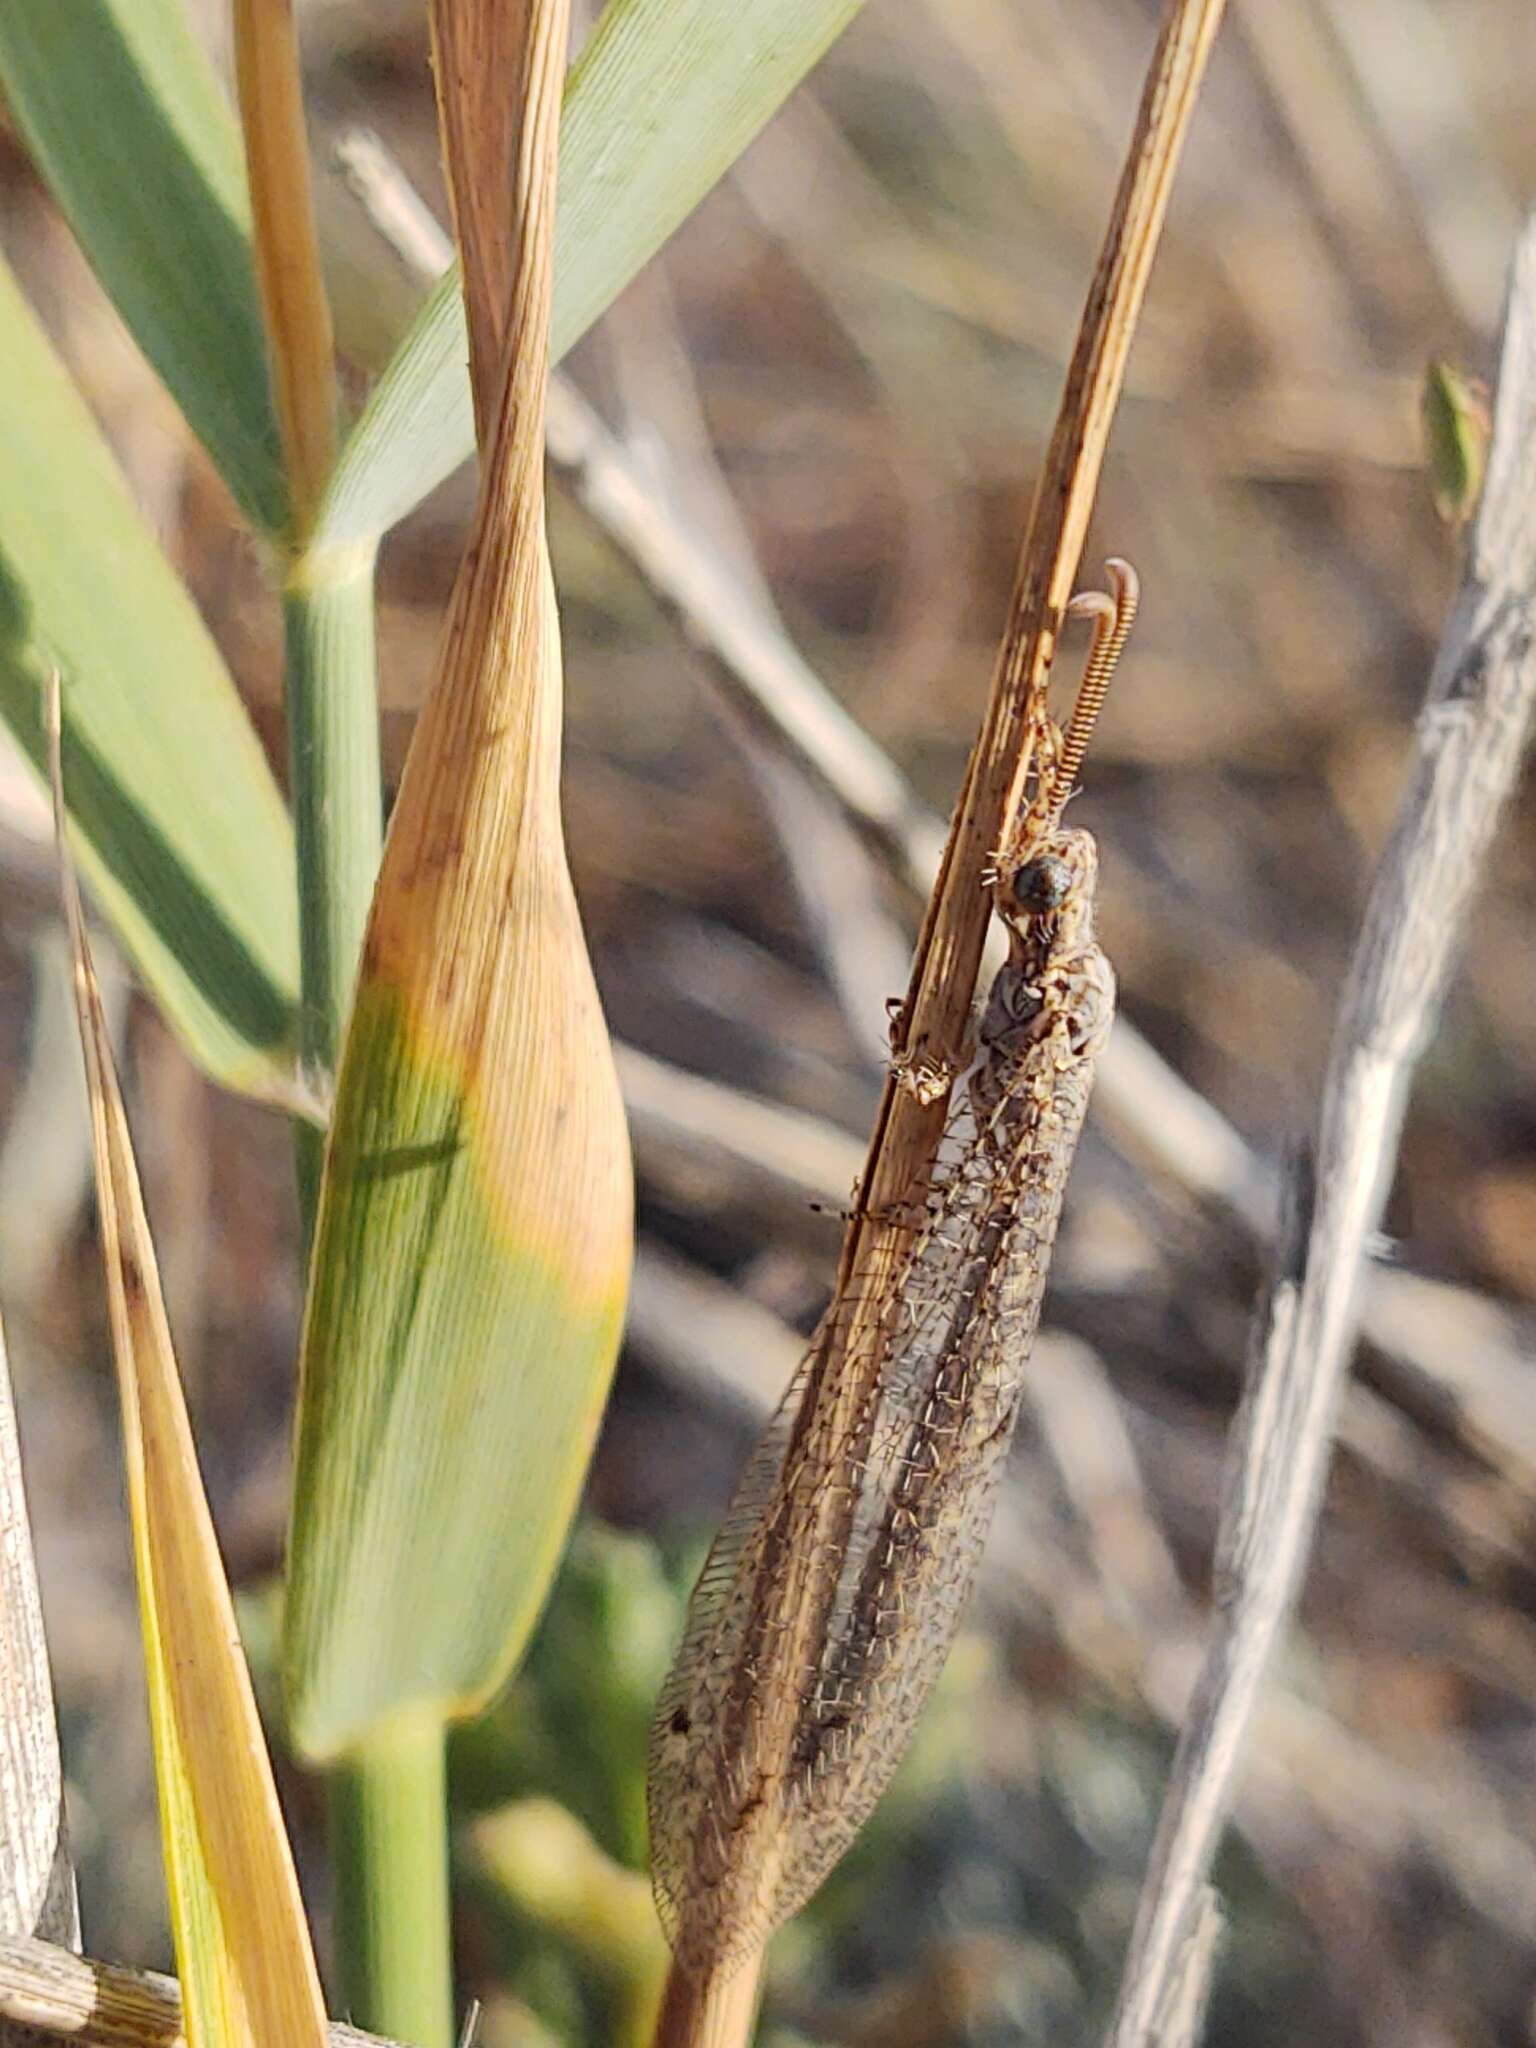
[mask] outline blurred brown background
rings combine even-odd
[[[1310,1124],[1337,991],[1459,561],[1424,474],[1418,396],[1431,357],[1488,370],[1509,249],[1536,176],[1536,16],[1519,0],[1233,0],[1159,260],[1084,571],[1123,551],[1143,575],[1143,617],[1091,758],[1079,814],[1103,848],[1102,927],[1129,1020],[1271,1163]],[[947,815],[981,707],[1016,546],[1155,25],[1142,0],[873,0],[808,86],[568,364],[656,498],[701,531],[939,815]],[[1536,1469],[1536,831],[1527,802],[1503,833],[1409,1121],[1390,1222],[1398,1289],[1402,1347],[1372,1346],[1351,1407],[1303,1616],[1259,1743],[1224,1878],[1232,1923],[1210,2039],[1484,2045],[1536,2040],[1536,1667],[1528,1482]],[[1249,1233],[1143,1156],[1113,1115],[1091,1129],[1075,1178],[1037,1386],[981,1607],[923,1751],[921,1783],[818,1921],[786,1942],[769,2024],[828,2042],[1090,2041],[1104,2016],[1200,1627],[1221,1458],[1261,1256]],[[884,999],[902,987],[916,906],[739,718],[609,540],[558,491],[552,518],[568,645],[568,835],[602,989],[634,1093],[642,1239],[634,1325],[590,1491],[590,1513],[680,1558],[718,1515],[759,1405],[777,1390],[829,1282],[837,1217],[877,1093]],[[165,1955],[109,1368],[49,874],[28,792],[0,777],[0,1254],[93,1951],[149,1963]],[[276,1118],[211,1093],[118,975],[138,1135],[207,1469],[233,1571],[258,1596],[279,1562],[298,1292],[288,1136]],[[0,157],[0,235],[280,752],[278,621],[249,541],[8,140]],[[309,0],[304,17],[339,320],[359,395],[418,293],[332,162],[338,136],[364,122],[439,205],[424,24],[417,0]],[[461,474],[392,538],[381,584],[386,750],[397,769],[426,678],[470,503]],[[482,1989],[515,1984],[486,2038],[518,2040],[524,2003],[572,2040],[528,1969],[539,1938],[469,1899],[462,1945]],[[319,1800],[295,1778],[290,1801],[323,1912]],[[1143,1117],[1175,1113],[1149,1081]]]

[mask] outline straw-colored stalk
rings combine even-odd
[[[1223,0],[1171,0],[1151,64],[1101,256],[1090,287],[1053,436],[1024,536],[1009,616],[985,715],[917,948],[910,986],[894,1035],[896,1056],[878,1113],[858,1204],[847,1229],[838,1268],[835,1302],[810,1363],[802,1416],[821,1385],[846,1407],[840,1428],[853,1441],[871,1366],[878,1356],[911,1239],[902,1220],[929,1179],[947,1113],[949,1086],[965,1066],[965,1039],[991,903],[985,879],[1001,848],[1017,850],[1030,825],[1022,813],[1034,734],[1041,730],[1056,642],[1074,587],[1109,434],[1174,175],[1223,8]],[[658,2048],[726,2048],[746,2038],[754,2002],[748,1985],[761,1960],[724,1955],[695,1969],[694,1983],[675,1965],[657,2034]],[[807,1633],[815,1626],[814,1598],[807,1589],[800,1604],[805,1642],[789,1629],[761,1683],[796,1686],[799,1671],[814,1662]],[[760,1874],[782,1851],[767,1805],[741,1853]],[[936,1086],[903,1087],[899,1076],[914,1072],[934,1078]],[[810,1587],[802,1558],[786,1557],[783,1567]],[[829,1410],[818,1422],[837,1438],[839,1418]],[[827,1500],[829,1528],[840,1510]]]
[[[233,17],[236,72],[252,208],[254,251],[263,308],[277,415],[290,491],[295,538],[308,530],[336,459],[337,403],[331,319],[321,275],[310,179],[293,0],[234,0]]]

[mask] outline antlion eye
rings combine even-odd
[[[1024,864],[1013,878],[1012,893],[1020,907],[1034,914],[1043,914],[1060,908],[1069,894],[1072,884],[1072,871],[1066,862],[1054,855],[1042,855]]]

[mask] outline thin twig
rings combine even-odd
[[[1536,698],[1536,473],[1536,216],[1523,232],[1513,263],[1488,475],[1465,574],[1432,674],[1411,783],[1377,875],[1341,1004],[1319,1120],[1314,1170],[1297,1175],[1292,1192],[1293,1228],[1256,1328],[1252,1381],[1235,1434],[1232,1475],[1219,1538],[1218,1618],[1177,1756],[1150,1864],[1111,2038],[1112,2048],[1143,2048],[1157,2039],[1160,2015],[1233,1801],[1237,1772],[1273,1649],[1290,1613],[1313,1537],[1340,1395],[1359,1327],[1360,1279],[1394,1168],[1409,1081],[1437,1014],[1446,976],[1503,807],[1515,784]]]
[[[1157,2036],[1158,2048],[1198,2048],[1213,1980],[1214,1965],[1224,1925],[1218,1896],[1212,1886],[1203,1887],[1189,1920],[1187,1934],[1170,1978],[1169,1993],[1160,2017]]]
[[[981,879],[999,848],[1015,837],[1032,758],[1028,736],[1037,729],[1059,631],[1073,592],[1110,429],[1177,166],[1223,9],[1222,0],[1172,0],[1151,62],[1116,199],[1067,373],[1065,390],[1024,538],[1009,616],[984,720],[919,943],[899,1054],[911,1069],[959,1071],[990,910]],[[910,1181],[912,1163],[930,1158],[945,1104],[923,1104],[909,1091],[890,1088],[872,1146],[868,1196],[875,1205]]]

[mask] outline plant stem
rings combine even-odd
[[[293,0],[236,0],[234,15],[237,80],[251,196],[257,273],[292,507],[283,589],[290,783],[297,856],[301,956],[299,1054],[305,1077],[328,1090],[340,1054],[382,843],[372,545],[328,546],[314,539],[314,522],[336,458],[337,395],[331,326],[315,230]],[[450,2048],[452,2008],[444,1735],[439,1723],[376,1739],[334,1773],[331,1790],[337,1900],[335,1946],[344,1992],[355,2015],[422,2048]],[[314,1129],[297,1126],[296,1155],[305,1244],[312,1239],[323,1165],[323,1139]]]
[[[331,1839],[337,1931],[338,1987],[344,2010],[355,2023],[426,2048],[452,2048],[453,2032],[444,1731],[440,1723],[419,1722],[380,1736],[334,1771],[331,1784]]]
[[[669,1970],[651,2048],[748,2048],[756,2011],[764,1954],[760,1947],[723,1973],[696,1982],[674,1962]]]
[[[300,895],[301,965],[300,1052],[306,1069],[329,1080],[341,1048],[381,847],[381,789],[375,669],[372,549],[312,551],[293,562],[284,591],[289,742]],[[430,1723],[379,1738],[334,1769],[330,1789],[336,1891],[333,1947],[346,2011],[361,2024],[424,2048],[450,2048],[452,2012],[444,1730]],[[297,1126],[297,1164],[306,1243],[312,1234],[324,1147],[320,1132]]]
[[[294,543],[308,534],[336,456],[337,397],[331,319],[321,272],[312,195],[293,0],[235,0],[233,19],[237,83],[253,217],[254,247],[277,413],[292,504]]]
[[[306,1075],[328,1085],[340,1048],[381,849],[382,825],[371,548],[300,555],[290,568],[284,592],[286,688],[291,788],[297,851],[301,945],[300,1056]],[[299,1180],[306,1242],[313,1222],[322,1148],[321,1134],[301,1125],[297,1142]]]

